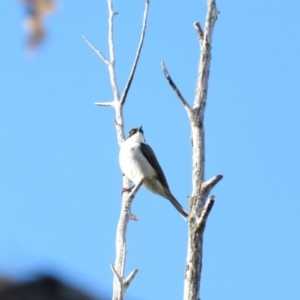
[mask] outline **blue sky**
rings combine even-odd
[[[24,13],[15,1],[1,1],[0,6],[2,13],[1,52],[0,167],[0,273],[21,279],[43,272],[51,272],[95,295],[111,292],[112,274],[109,265],[115,258],[115,232],[120,209],[121,174],[118,163],[118,148],[113,121],[113,109],[94,107],[93,102],[112,100],[107,68],[81,38],[82,33],[107,56],[107,12],[106,1],[91,0],[86,3],[75,1],[60,1],[58,10],[47,19],[48,37],[33,58],[28,59],[24,52],[25,34],[22,25]],[[295,0],[256,0],[230,1],[220,0],[216,3],[221,13],[215,27],[206,119],[206,179],[221,173],[225,176],[214,190],[216,202],[208,221],[205,236],[201,296],[205,300],[300,299],[299,279],[300,259],[298,182],[300,144],[299,139],[299,82],[299,18],[300,2]],[[124,110],[126,131],[135,126],[143,125],[147,142],[153,147],[164,170],[174,196],[187,208],[187,196],[191,191],[191,153],[189,124],[184,110],[163,76],[159,61],[164,61],[172,77],[188,101],[193,102],[199,52],[197,37],[192,24],[198,20],[203,24],[206,11],[206,1],[166,1],[151,1],[145,42],[136,74]],[[136,267],[140,270],[128,291],[128,299],[182,299],[187,237],[187,225],[169,202],[141,188],[133,204],[133,212],[141,221],[129,223],[127,273]],[[114,5],[119,14],[115,20],[115,41],[117,61],[117,78],[120,90],[125,86],[140,35],[144,1],[125,2],[115,0]]]

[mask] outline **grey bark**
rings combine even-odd
[[[202,30],[199,22],[195,22],[194,26],[197,31],[201,52],[199,60],[194,103],[192,107],[188,104],[171,78],[163,62],[162,68],[166,78],[186,110],[189,118],[191,127],[192,161],[192,193],[189,199],[189,217],[188,244],[184,285],[184,300],[196,300],[200,299],[200,285],[202,265],[203,241],[203,234],[207,218],[213,206],[216,196],[212,196],[207,200],[210,192],[215,185],[222,179],[223,175],[218,175],[205,182],[205,140],[204,119],[207,96],[211,56],[211,48],[213,31],[218,13],[215,0],[207,0],[207,6],[208,6],[204,30]]]
[[[107,0],[108,6],[108,34],[109,60],[84,37],[84,39],[106,65],[107,65],[108,69],[113,96],[113,100],[108,102],[96,102],[94,105],[108,107],[113,107],[115,110],[115,123],[117,138],[119,145],[123,143],[125,138],[124,133],[124,128],[123,105],[125,104],[126,98],[132,82],[140,55],[145,35],[147,19],[149,4],[149,0],[146,0],[146,2],[143,19],[141,35],[136,54],[126,85],[120,98],[120,95],[117,83],[115,69],[116,60],[115,56],[113,34],[113,21],[116,14],[113,9],[113,4],[112,0]],[[127,277],[124,276],[127,251],[127,247],[126,238],[128,225],[130,220],[138,220],[137,217],[131,214],[131,204],[136,193],[143,183],[141,180],[130,193],[126,192],[122,194],[122,202],[120,215],[117,227],[116,238],[116,254],[115,263],[110,265],[114,275],[112,300],[123,300],[125,293],[131,282],[134,278],[138,271],[137,269],[133,270]],[[130,186],[130,182],[124,175],[123,180],[123,188],[127,188]]]

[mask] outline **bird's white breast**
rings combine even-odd
[[[140,181],[141,178],[152,178],[156,174],[154,170],[147,160],[144,156],[139,148],[140,143],[129,139],[124,142],[121,146],[119,157],[120,166],[122,171],[130,180],[136,184]]]

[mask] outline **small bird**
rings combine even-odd
[[[119,161],[122,172],[135,184],[138,184],[143,177],[143,185],[152,192],[161,196],[169,200],[183,217],[187,219],[188,214],[172,194],[163,171],[151,147],[145,142],[142,126],[140,127],[131,129],[126,140],[125,140],[121,146],[119,157]],[[131,190],[132,188],[123,190]]]

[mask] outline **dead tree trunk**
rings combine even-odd
[[[193,164],[192,178],[193,188],[192,193],[189,199],[189,221],[188,244],[184,285],[184,300],[196,300],[200,299],[200,284],[202,264],[203,236],[206,220],[213,205],[215,197],[212,194],[208,200],[207,199],[212,188],[222,179],[223,175],[218,175],[206,181],[204,180],[205,160],[205,145],[204,116],[207,97],[211,55],[212,36],[215,23],[218,13],[215,0],[207,0],[208,7],[204,31],[198,22],[194,22],[194,26],[197,32],[201,51],[198,67],[198,72],[194,103],[192,108],[184,98],[172,80],[163,62],[162,68],[166,78],[178,97],[187,112],[191,127],[192,160]]]

